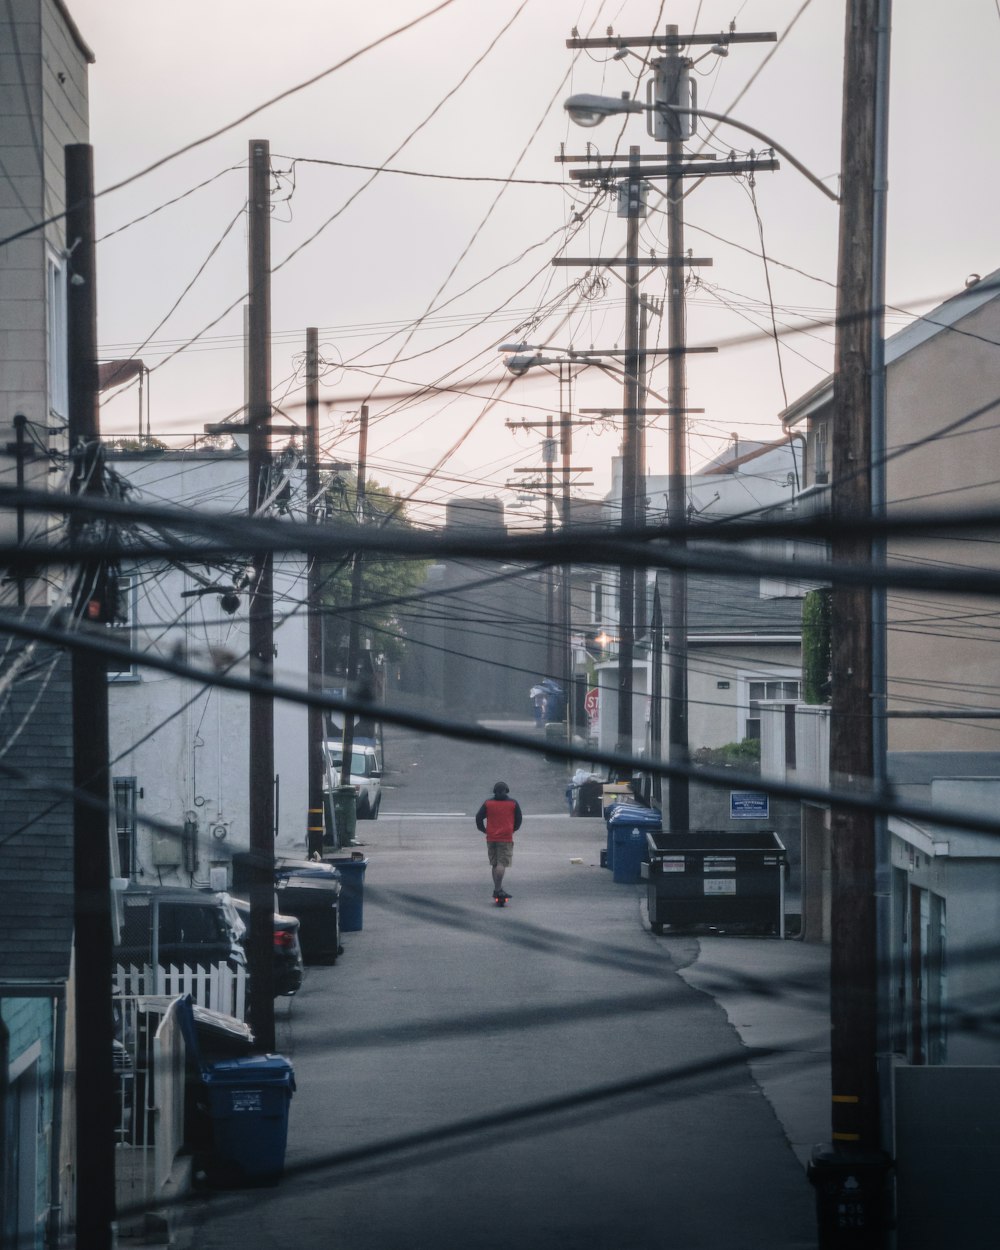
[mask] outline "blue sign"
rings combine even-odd
[[[755,819],[765,820],[769,818],[769,795],[765,792],[743,791],[730,791],[730,819]]]

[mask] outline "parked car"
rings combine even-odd
[[[274,996],[294,994],[301,987],[303,979],[303,957],[300,939],[300,920],[295,916],[275,912],[273,941],[274,963]],[[250,930],[250,903],[234,896],[232,903],[248,935]]]
[[[355,787],[357,819],[377,819],[382,796],[382,774],[381,761],[377,750],[374,746],[355,743],[352,749],[350,783]],[[343,749],[340,743],[328,741],[325,746],[328,763],[328,778],[332,775],[333,785],[339,784],[343,759]]]
[[[199,967],[227,964],[234,969],[246,966],[246,955],[241,941],[242,927],[226,894],[176,887],[130,887],[120,894],[123,908],[121,939],[114,952],[116,963],[144,965],[152,962],[154,944],[157,949],[157,961],[160,966]]]

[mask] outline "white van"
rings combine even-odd
[[[380,758],[375,747],[356,743],[352,748],[350,783],[355,788],[357,819],[377,819],[382,795],[381,775],[382,771]],[[339,786],[343,756],[342,743],[329,741],[324,744],[327,764],[325,784],[326,788]]]

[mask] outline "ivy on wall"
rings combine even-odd
[[[831,690],[831,588],[821,588],[808,592],[803,601],[802,620],[803,699],[806,704],[829,703]]]

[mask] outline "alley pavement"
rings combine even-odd
[[[300,995],[279,1002],[278,1049],[294,1061],[298,1091],[292,1102],[285,1177],[277,1188],[197,1195],[187,1213],[186,1236],[202,1250],[287,1246],[371,1250],[434,1247],[600,1250],[805,1248],[816,1244],[814,1199],[802,1166],[813,1144],[829,1134],[827,951],[789,939],[655,936],[648,927],[642,887],[618,885],[599,864],[604,822],[569,817],[560,809],[562,776],[533,763],[521,778],[506,775],[516,796],[530,796],[507,882],[513,901],[502,910],[493,906],[485,848],[471,817],[494,780],[509,770],[475,768],[460,746],[442,747],[461,776],[412,783],[407,798],[387,787],[381,820],[358,824],[366,868],[363,930],[344,937],[345,952],[334,967],[311,967]],[[399,742],[389,771],[421,767]]]

